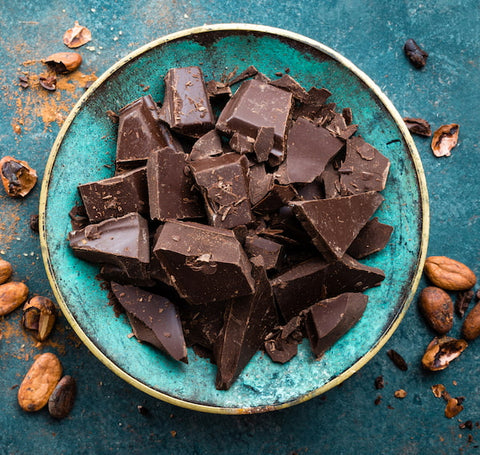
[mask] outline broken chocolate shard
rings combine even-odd
[[[283,258],[284,250],[283,245],[263,237],[258,236],[254,234],[251,234],[246,236],[244,248],[247,254],[251,257],[259,256],[263,259],[266,270],[273,270],[278,269]]]
[[[278,306],[283,317],[288,320],[318,301],[333,297],[346,292],[362,292],[367,289],[378,285],[386,277],[382,270],[364,265],[345,254],[341,260],[329,263],[322,258],[315,257],[293,267],[271,281]]]
[[[249,199],[252,207],[258,203],[273,189],[274,183],[274,178],[273,174],[267,173],[265,167],[263,163],[262,163],[251,166],[249,169]]]
[[[229,86],[219,81],[211,80],[207,82],[206,87],[207,93],[209,97],[212,101],[228,101],[232,94],[231,89]]]
[[[252,294],[254,290],[254,284],[251,274],[251,266],[245,252],[232,231],[191,222],[167,221],[163,227],[159,235],[153,251],[166,271],[172,278],[172,283],[180,296],[192,304],[207,304],[211,302]]]
[[[116,164],[118,169],[127,169],[145,165],[150,153],[157,148],[170,147],[176,149],[181,149],[179,144],[175,141],[167,127],[163,123],[159,121],[158,109],[156,104],[149,94],[131,103],[120,110],[119,117],[118,137],[117,141]]]
[[[332,346],[356,324],[363,314],[369,297],[360,293],[345,293],[336,297],[318,302],[305,310],[305,326],[311,349],[318,361],[328,349]]]
[[[220,156],[208,158],[202,160],[191,162],[189,166],[192,171],[195,181],[202,193],[209,222],[213,226],[217,227],[230,228],[251,222],[253,219],[250,206],[247,175],[248,171],[248,161],[246,157],[233,153],[228,153]]]
[[[182,305],[180,308],[181,319],[183,324],[185,338],[188,346],[200,346],[209,351],[213,350],[214,344],[219,335],[224,323],[224,316],[226,305],[226,301],[210,302],[208,304],[192,305]]]
[[[230,86],[236,84],[256,75],[257,75],[258,71],[256,67],[252,65],[250,65],[243,71],[237,76],[228,82],[227,85]]]
[[[165,93],[164,102],[160,111],[160,118],[166,122],[173,130],[183,135],[196,138],[199,138],[213,128],[215,121],[207,92],[201,68],[197,66],[174,68],[169,70],[164,78],[165,82]]]
[[[324,199],[325,195],[322,183],[318,178],[312,182],[305,185],[298,189],[298,195],[300,199],[305,201],[310,200]]]
[[[294,316],[283,326],[276,327],[271,333],[267,335],[264,345],[265,351],[274,362],[284,364],[293,358],[298,353],[298,346],[301,342],[303,337],[302,330],[303,322],[301,316]]]
[[[123,270],[126,276],[132,279],[138,278],[143,279],[146,275],[146,268],[149,262],[149,238],[147,220],[137,213],[131,213],[121,218],[109,219],[96,224],[91,224],[80,230],[69,232],[69,238],[70,246],[76,256],[89,262],[111,264]]]
[[[331,132],[334,136],[346,141],[349,138],[357,131],[359,125],[350,124],[348,126],[343,115],[338,113],[334,113],[334,116],[326,126],[326,129]]]
[[[252,273],[255,283],[255,291],[252,295],[233,299],[227,303],[225,315],[225,322],[220,335],[216,341],[214,351],[217,366],[216,389],[221,390],[228,390],[232,384],[252,357],[260,347],[266,334],[270,332],[276,323],[276,312],[272,290],[265,271],[263,259],[259,257],[251,258]]]
[[[291,200],[297,196],[297,193],[295,189],[292,185],[282,185],[274,184],[273,187],[266,196],[261,199],[253,208],[254,212],[261,214],[272,213],[278,210],[282,207],[288,204]]]
[[[214,130],[212,130],[202,136],[195,142],[189,155],[189,160],[194,161],[206,158],[213,156],[221,155],[223,153],[223,149],[221,139],[217,132]]]
[[[89,223],[89,221],[85,209],[84,205],[76,205],[69,211],[69,216],[72,228],[72,230],[79,230],[85,228]]]
[[[231,149],[241,154],[245,154],[249,153],[253,151],[254,142],[255,142],[253,138],[244,135],[237,132],[232,135],[232,136],[229,142]]]
[[[274,145],[274,134],[275,132],[273,127],[260,127],[257,134],[253,147],[256,156],[257,162],[261,163],[262,162],[268,161],[269,155]]]
[[[353,118],[353,114],[351,108],[344,108],[342,111],[342,115],[344,119],[347,126],[351,124],[352,124]]]
[[[169,148],[153,150],[147,164],[147,173],[150,214],[151,220],[157,220],[195,218],[200,218],[204,216],[203,206],[200,195],[194,187],[193,177],[185,171],[187,164],[187,155],[182,152],[177,153],[173,150]]]
[[[112,281],[111,288],[113,293],[127,313],[132,315],[152,331],[159,343],[154,343],[153,340],[144,340],[150,342],[156,346],[176,360],[188,363],[187,352],[180,318],[175,305],[166,298],[143,290],[135,286],[125,285],[121,285]]]
[[[320,253],[328,260],[335,260],[341,258],[363,227],[380,205],[384,199],[379,192],[369,192],[345,197],[307,201],[296,201],[291,203],[294,213],[302,224]]]
[[[293,97],[298,100],[302,102],[308,99],[309,95],[303,87],[293,78],[287,74],[284,74],[280,79],[274,80],[269,83],[274,86],[285,90],[292,93]]]
[[[293,114],[293,118],[296,119],[302,117],[304,117],[312,120],[318,117],[320,111],[325,107],[325,103],[327,99],[331,96],[331,92],[324,88],[319,89],[313,86],[308,92],[307,98],[301,103],[295,107]]]
[[[142,167],[110,178],[80,185],[78,189],[82,199],[88,218],[91,223],[95,223],[110,218],[117,218],[133,212],[137,212],[141,214],[148,214],[148,196],[147,191],[146,168]]]
[[[347,147],[345,160],[339,170],[340,174],[340,182],[349,194],[355,194],[370,191],[382,191],[385,187],[391,162],[375,148],[363,140],[363,138],[355,136],[347,140]]]
[[[313,123],[307,119],[302,117],[297,120],[290,130],[287,141],[287,156],[284,162],[280,166],[276,174],[280,184],[297,183],[310,183],[324,171],[325,167],[332,157],[338,153],[343,146],[343,142],[335,137],[326,129]]]
[[[366,223],[348,249],[347,253],[355,259],[361,259],[369,255],[380,251],[385,247],[389,240],[393,230],[393,227],[379,222],[377,216]]]
[[[274,127],[274,145],[269,157],[276,162],[271,165],[278,164],[284,159],[285,141],[285,135],[292,106],[293,97],[289,92],[256,80],[248,80],[242,84],[226,105],[219,117],[216,125],[217,129],[230,136],[236,133],[253,138],[257,138],[258,130],[262,127]]]

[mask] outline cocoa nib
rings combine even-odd
[[[412,39],[408,39],[404,45],[404,51],[407,57],[412,64],[416,68],[421,68],[425,66],[428,55],[428,53],[421,49],[416,42]]]
[[[433,153],[436,157],[451,156],[451,150],[457,145],[459,130],[459,124],[449,124],[447,125],[443,125],[436,130],[433,135],[431,146]]]
[[[462,318],[464,315],[469,306],[469,305],[472,300],[474,296],[474,294],[473,290],[469,290],[465,291],[462,291],[458,292],[455,303],[455,310],[458,315]]]
[[[383,376],[379,375],[375,380],[375,387],[377,390],[380,389],[384,388],[384,380]]]
[[[461,353],[465,350],[468,345],[465,340],[446,337],[439,338],[435,337],[430,343],[422,359],[422,365],[427,369],[431,371],[439,371],[447,368],[450,362],[460,356]]]
[[[57,80],[55,75],[53,74],[49,74],[51,75],[41,75],[39,78],[39,84],[45,89],[49,91],[55,91],[56,89],[56,84]]]
[[[19,85],[24,89],[29,87],[29,81],[27,76],[19,76]]]
[[[406,371],[408,370],[408,366],[406,362],[402,356],[397,352],[392,349],[386,352],[388,356],[394,364],[398,368],[402,371]]]
[[[403,119],[410,133],[422,136],[429,137],[432,133],[430,124],[426,120],[419,118],[414,118],[406,117]]]
[[[32,231],[36,233],[39,233],[39,215],[37,214],[31,214],[30,217],[29,226]]]

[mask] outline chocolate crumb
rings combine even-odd
[[[382,399],[383,398],[379,395],[378,395],[375,400],[374,403],[375,405],[379,405]]]
[[[141,405],[138,405],[137,408],[138,412],[142,415],[145,416],[150,415],[150,411],[145,407]]]
[[[389,405],[387,405],[387,408],[392,410],[395,409],[393,406]]]
[[[379,375],[375,380],[375,387],[378,391],[378,389],[383,389],[384,387],[384,380],[383,376]]]
[[[37,214],[32,214],[31,216],[30,214],[29,226],[32,231],[36,233],[39,233],[39,215]]]
[[[455,303],[455,310],[458,315],[462,318],[468,308],[470,303],[474,296],[474,294],[473,290],[469,290],[465,291],[462,291],[458,292]]]
[[[465,429],[472,430],[473,428],[473,422],[470,420],[468,420],[464,422],[459,424],[459,428],[461,429]]]
[[[402,356],[397,352],[392,349],[387,351],[388,356],[394,364],[398,368],[402,371],[406,371],[408,370],[408,366],[406,362]]]
[[[402,399],[406,397],[407,396],[407,392],[403,389],[399,389],[394,392],[394,394],[395,398]]]

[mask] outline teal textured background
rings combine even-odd
[[[71,3],[64,0],[26,0],[20,6],[14,2],[0,3],[0,126],[1,151],[29,161],[37,169],[40,179],[59,126],[47,128],[41,120],[31,115],[31,130],[19,136],[12,132],[11,124],[16,115],[16,104],[7,95],[15,90],[21,62],[66,49],[61,40],[64,31],[76,20],[92,29],[94,50],[81,48],[83,73],[96,71],[98,75],[134,49],[170,32],[207,23],[230,22],[258,23],[287,29],[317,40],[342,53],[367,74],[381,87],[403,116],[425,117],[435,127],[457,121],[460,125],[460,139],[450,158],[438,159],[431,154],[429,139],[414,137],[425,168],[430,197],[431,223],[429,254],[443,254],[464,262],[480,275],[480,185],[477,171],[480,155],[478,144],[480,92],[480,12],[477,0],[388,1],[374,0],[277,1],[163,0],[79,0]],[[49,453],[192,454],[390,454],[478,454],[480,429],[474,425],[472,431],[459,429],[460,422],[479,420],[480,342],[474,342],[447,370],[430,375],[420,368],[421,355],[434,334],[428,329],[413,303],[398,330],[376,357],[342,385],[302,405],[272,413],[249,416],[206,415],[172,406],[148,396],[120,380],[81,345],[62,317],[49,345],[42,349],[58,353],[66,371],[78,381],[78,398],[70,418],[57,423],[44,411],[27,415],[18,408],[15,388],[30,366],[21,351],[42,352],[31,338],[16,332],[7,337],[9,327],[18,327],[20,316],[18,311],[1,320],[0,360],[1,454]],[[11,200],[0,190],[0,254],[14,264],[16,279],[27,280],[32,292],[53,297],[40,259],[39,237],[29,231],[26,220],[38,210],[39,185],[24,201]],[[429,387],[442,382],[453,396],[465,396],[464,411],[453,419],[444,418],[444,402],[434,397]],[[417,71],[406,61],[401,47],[407,38],[413,38],[430,53],[426,69]],[[387,349],[396,349],[410,364],[407,372],[397,370],[386,356]],[[375,391],[374,378],[383,374],[386,388]],[[392,394],[401,387],[407,391],[407,398],[397,401]],[[456,317],[451,335],[459,336],[461,321]],[[149,409],[147,417],[138,413],[137,404]],[[377,395],[383,397],[379,405],[373,405]]]

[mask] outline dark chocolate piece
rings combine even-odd
[[[275,212],[283,206],[287,205],[292,199],[296,197],[297,193],[293,186],[289,185],[280,185],[274,184],[274,185],[270,192],[255,205],[252,209],[257,213],[263,214]]]
[[[150,266],[150,262],[147,266],[143,266],[136,271],[134,276],[132,277],[128,275],[123,265],[121,266],[109,264],[103,264],[100,269],[100,275],[103,281],[113,281],[121,283],[145,287],[155,287],[156,282],[151,275]]]
[[[278,164],[283,160],[285,145],[285,135],[292,105],[292,97],[291,93],[256,80],[250,80],[243,83],[224,108],[217,121],[216,128],[230,136],[237,132],[253,139],[257,137],[258,131],[261,127],[274,127],[274,145],[270,155],[276,162],[271,165]]]
[[[201,68],[194,66],[190,67],[176,68],[170,69],[165,77],[165,93],[164,102],[160,111],[160,117],[175,131],[186,136],[198,138],[213,128],[215,121],[207,92]]]
[[[260,237],[254,234],[251,234],[246,236],[244,248],[246,252],[250,257],[261,256],[263,259],[266,270],[271,270],[278,269],[283,258],[284,251],[283,250],[283,245],[266,238]]]
[[[209,131],[209,132],[202,136],[195,142],[189,155],[189,160],[194,161],[206,158],[213,156],[221,155],[223,151],[221,139],[217,132],[214,130]]]
[[[235,151],[241,154],[246,154],[252,152],[254,144],[254,139],[236,132],[232,136],[229,142],[230,147]]]
[[[148,194],[149,194],[150,216],[152,220],[180,219],[191,218],[199,218],[204,216],[203,204],[200,200],[200,195],[194,188],[194,184],[192,176],[187,172],[185,172],[187,164],[187,156],[184,152],[177,153],[173,150],[169,148],[162,148],[152,152],[147,164]]]
[[[313,258],[295,266],[281,275],[271,280],[272,286],[280,312],[286,320],[298,315],[301,311],[321,300],[333,297],[346,292],[362,292],[367,289],[378,285],[385,277],[384,273],[379,269],[364,265],[345,254],[341,260],[329,263],[320,257]]]
[[[142,167],[113,177],[98,181],[79,185],[78,189],[82,199],[88,218],[91,223],[95,223],[110,218],[115,218],[120,217],[132,212],[137,212],[143,215],[148,214],[148,196],[147,191],[146,168]]]
[[[304,201],[321,199],[325,198],[324,190],[323,189],[323,184],[317,179],[312,182],[305,185],[298,189],[298,195],[300,199]]]
[[[361,230],[346,252],[355,259],[361,259],[369,255],[379,251],[385,247],[389,240],[393,230],[393,227],[379,222],[377,216],[367,222],[365,226]]]
[[[403,119],[410,133],[422,136],[429,137],[432,135],[431,127],[429,123],[425,120],[420,118],[411,118],[407,117]]]
[[[204,198],[206,211],[210,224],[217,227],[229,228],[248,223],[253,219],[250,207],[247,176],[248,168],[248,159],[233,152],[216,157],[208,158],[190,163],[190,167],[197,185],[200,189]]]
[[[127,313],[132,315],[152,331],[159,343],[152,343],[153,340],[144,340],[150,342],[156,346],[176,360],[188,363],[187,352],[180,318],[175,305],[166,298],[143,290],[137,287],[128,285],[121,285],[112,281],[111,288],[113,293]]]
[[[425,66],[428,55],[428,53],[421,49],[416,42],[412,39],[408,39],[404,45],[404,51],[407,57],[414,67],[419,69]]]
[[[347,196],[348,194],[345,188],[343,188],[340,182],[340,174],[336,168],[330,162],[326,167],[324,172],[320,175],[320,180],[323,186],[325,198],[329,199],[341,196]]]
[[[250,65],[243,71],[237,76],[231,80],[227,82],[227,85],[230,86],[243,81],[247,79],[256,75],[257,75],[258,71],[253,65]]]
[[[177,150],[181,150],[180,145],[175,141],[167,127],[160,121],[157,106],[149,94],[131,103],[120,110],[119,115],[119,121],[117,145],[116,160],[117,168],[121,170],[145,165],[150,153],[157,148],[171,147]]]
[[[180,296],[192,304],[207,304],[211,302],[224,300],[235,297],[252,294],[254,290],[254,283],[250,273],[251,267],[246,254],[232,231],[191,222],[167,221],[161,231],[153,251],[167,272],[172,278],[172,283]]]
[[[213,350],[214,344],[219,335],[224,323],[224,316],[226,305],[226,301],[210,302],[208,304],[194,305],[184,305],[180,308],[180,312],[183,325],[185,338],[188,346],[200,346],[208,350]]]
[[[249,169],[249,199],[252,207],[262,200],[273,188],[274,184],[274,178],[273,174],[267,173],[265,167],[263,163],[262,163],[251,166]]]
[[[352,124],[353,118],[353,114],[351,108],[344,108],[342,111],[342,115],[344,119],[347,126],[351,124]]]
[[[348,126],[343,115],[338,113],[334,113],[333,119],[326,125],[326,129],[331,132],[334,136],[346,141],[349,138],[357,131],[359,125],[350,124]]]
[[[333,260],[341,258],[366,223],[377,209],[384,199],[379,192],[368,192],[351,196],[310,201],[296,201],[291,203],[294,213],[310,236],[314,244],[323,256],[328,260]]]
[[[274,86],[285,90],[291,92],[294,98],[302,102],[308,99],[310,95],[306,91],[295,79],[285,73],[280,79],[274,80],[269,83]]]
[[[265,351],[274,362],[284,364],[296,355],[298,351],[298,346],[301,342],[303,337],[302,332],[302,328],[303,322],[300,316],[293,317],[283,326],[276,327],[273,332],[267,335],[264,345]]]
[[[110,264],[123,270],[126,276],[132,279],[138,278],[143,280],[147,275],[146,268],[149,262],[149,238],[147,221],[137,213],[131,213],[121,218],[109,219],[96,224],[89,225],[83,229],[69,233],[70,246],[76,256],[89,262]]]
[[[227,303],[227,308],[225,314],[225,322],[220,335],[216,340],[214,352],[217,365],[216,389],[221,390],[228,390],[245,366],[260,347],[266,334],[270,332],[276,323],[276,313],[272,290],[265,271],[263,259],[259,257],[251,258],[252,265],[252,275],[255,281],[255,291],[253,295],[233,299]]]
[[[257,162],[264,162],[268,160],[270,152],[273,148],[274,144],[274,134],[275,132],[273,127],[260,127],[257,134],[253,147],[256,156]]]
[[[231,88],[227,85],[219,81],[211,80],[207,82],[206,87],[207,93],[209,97],[212,101],[226,101],[232,96]]]
[[[72,228],[72,230],[78,230],[82,229],[87,226],[89,222],[85,209],[84,205],[76,205],[69,211],[69,216]]]
[[[338,153],[343,146],[343,142],[336,138],[326,129],[311,122],[307,119],[299,117],[290,130],[287,141],[287,155],[286,159],[280,166],[277,172],[279,183],[283,184],[296,183],[307,183],[311,182],[323,172],[326,165],[334,155]]]
[[[313,86],[308,92],[307,98],[301,103],[295,107],[293,114],[294,119],[301,117],[305,117],[312,120],[317,117],[319,112],[321,111],[324,106],[327,99],[331,96],[331,92],[324,88],[319,89]]]
[[[341,175],[340,182],[349,194],[355,194],[370,191],[382,191],[385,187],[390,166],[390,161],[376,149],[371,145],[366,142],[360,137],[353,137],[347,141],[346,157],[339,171]]]
[[[334,298],[321,301],[308,308],[305,312],[305,326],[311,349],[318,361],[328,349],[332,346],[356,324],[363,314],[369,297],[360,293],[344,293]]]

